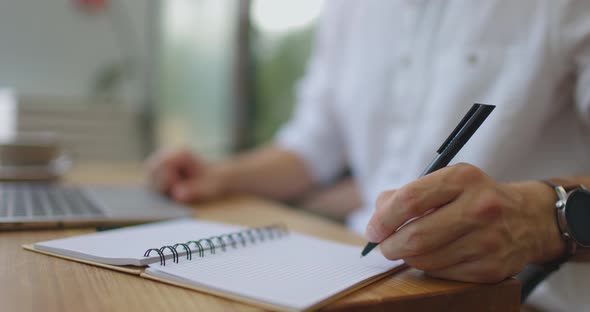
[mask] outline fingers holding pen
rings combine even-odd
[[[404,259],[429,255],[438,250],[442,249],[478,227],[480,225],[465,217],[463,208],[467,201],[464,197],[432,212],[401,227],[395,234],[391,235],[381,242],[381,251],[386,258],[394,260],[400,259]]]
[[[389,234],[380,240],[381,251],[389,259],[402,259],[411,266],[422,270],[433,276],[464,281],[481,282],[496,282],[521,271],[525,264],[535,262],[546,250],[546,235],[538,235],[539,229],[548,228],[555,229],[554,213],[550,208],[545,215],[532,213],[552,200],[550,199],[539,200],[536,190],[540,183],[502,184],[496,182],[475,166],[460,164],[436,172],[405,187],[394,193],[390,192],[385,194],[393,197],[390,202],[382,201],[371,222],[380,222],[386,226],[391,226]],[[409,187],[414,187],[423,191],[413,205],[398,199],[398,193]],[[428,184],[438,180],[440,184],[437,190],[435,185]],[[428,193],[434,189],[438,193]],[[407,211],[402,211],[405,204]],[[417,187],[415,183],[424,184]],[[401,212],[394,211],[401,208]]]
[[[376,210],[368,224],[366,231],[367,238],[372,242],[381,242],[396,231],[401,226],[413,219],[424,215],[432,210],[440,207],[452,201],[461,194],[462,190],[460,186],[448,182],[449,177],[446,173],[451,168],[445,168],[421,178],[395,191],[391,191],[383,192],[377,201],[377,205]]]

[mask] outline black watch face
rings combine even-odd
[[[574,191],[569,195],[565,212],[567,223],[570,231],[574,239],[579,243],[585,246],[590,246],[590,192],[579,189]]]

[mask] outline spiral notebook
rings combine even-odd
[[[278,224],[250,228],[188,219],[162,222],[37,243],[24,248],[55,256],[136,274],[146,278],[200,291],[276,310],[287,310],[298,311],[315,309],[403,267],[401,261],[387,261],[378,251],[363,258],[359,257],[360,247],[328,241],[289,231],[284,225]]]

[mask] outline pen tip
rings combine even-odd
[[[379,244],[377,243],[369,242],[362,251],[361,253],[361,257],[363,257],[365,256]]]

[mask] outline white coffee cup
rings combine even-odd
[[[16,94],[12,89],[8,88],[4,88],[0,87],[0,140],[5,141],[15,136],[17,129],[17,105]]]

